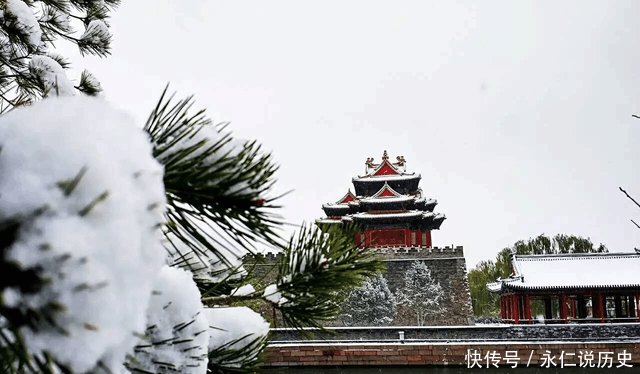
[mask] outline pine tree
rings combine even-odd
[[[343,313],[341,318],[344,323],[349,326],[378,326],[387,325],[393,321],[396,311],[396,301],[394,296],[390,290],[386,279],[380,273],[375,276],[368,278],[361,286],[352,290],[342,307]]]
[[[423,261],[413,261],[404,276],[402,285],[397,291],[396,297],[398,304],[411,310],[415,315],[417,325],[422,326],[426,324],[432,319],[439,316],[443,313],[443,308],[442,304],[444,297],[443,290],[439,283],[432,278],[430,270]]]
[[[102,90],[97,79],[87,71],[83,71],[77,84],[73,84],[66,76],[65,71],[70,65],[69,61],[53,51],[55,44],[63,41],[75,44],[81,53],[103,57],[110,53],[111,36],[107,23],[110,11],[118,5],[121,0],[3,0],[0,4],[0,113],[15,106],[29,103],[36,99],[52,95],[72,95],[79,91],[93,96]]]

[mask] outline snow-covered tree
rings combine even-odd
[[[396,310],[396,301],[394,296],[390,290],[386,279],[380,274],[369,278],[359,287],[352,290],[343,305],[342,321],[349,326],[377,326],[386,325],[392,322],[395,316]]]
[[[416,325],[421,326],[427,324],[430,320],[439,316],[443,313],[443,306],[444,294],[442,288],[439,283],[432,278],[430,270],[423,261],[413,261],[404,276],[402,286],[397,290],[396,294],[397,304],[409,309],[415,314],[416,320]]]
[[[71,63],[53,50],[55,44],[63,41],[75,44],[82,54],[105,56],[110,53],[111,34],[107,22],[110,11],[118,5],[121,0],[2,0],[0,4],[0,111],[50,95],[72,95],[79,91],[92,95],[101,91],[100,84],[92,74],[85,70],[75,85],[65,75],[65,70]]]
[[[191,112],[192,98],[176,101],[164,94],[142,130],[127,117],[100,99],[83,96],[50,98],[0,115],[0,275],[0,371],[10,373],[106,372],[195,373],[253,370],[265,345],[268,325],[262,316],[240,304],[253,300],[265,300],[280,312],[285,322],[293,327],[314,326],[339,314],[340,296],[350,286],[379,271],[379,263],[354,245],[351,234],[342,230],[324,233],[313,227],[305,227],[287,242],[277,235],[282,221],[276,214],[271,189],[277,167],[255,142],[236,141],[223,125],[214,125],[201,111]],[[242,267],[242,259],[259,241],[284,252],[275,283],[262,286],[248,284],[248,271]]]

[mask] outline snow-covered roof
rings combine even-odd
[[[434,216],[434,213],[425,212],[417,210],[412,210],[410,211],[401,212],[395,213],[371,213],[363,212],[354,214],[353,217],[359,219],[372,219],[395,218],[404,218],[426,216],[424,217]]]
[[[334,203],[327,203],[322,205],[323,208],[340,209],[349,210],[349,203],[336,204]]]
[[[417,198],[415,202],[418,203],[423,203],[423,201],[425,205],[428,205],[437,204],[437,200],[432,198],[428,198],[428,199],[424,197],[419,197],[421,198]]]
[[[383,203],[390,202],[388,203],[399,202],[411,201],[415,198],[414,197],[405,195],[399,195],[401,196],[387,197],[370,197],[364,198],[360,201],[367,203],[372,203],[383,202]]]
[[[378,176],[370,175],[360,176],[352,178],[353,181],[362,182],[371,182],[388,181],[409,180],[422,178],[420,174],[415,174],[415,172],[410,173],[404,173],[396,175],[384,175]]]
[[[365,203],[388,202],[405,202],[412,201],[415,197],[407,195],[403,195],[394,190],[394,189],[385,182],[383,186],[372,196],[361,199],[361,201]]]
[[[342,222],[342,220],[340,219],[322,218],[324,219],[318,219],[315,221],[317,225],[318,224],[338,224]]]
[[[547,289],[569,289],[578,288],[582,289],[597,288],[640,288],[640,253],[599,253],[597,254],[567,254],[545,255],[514,255],[512,262],[514,269],[514,276],[486,285],[490,291],[497,292],[506,289],[540,290]]]

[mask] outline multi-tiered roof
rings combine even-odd
[[[395,163],[390,162],[385,150],[380,164],[373,163],[373,158],[368,158],[364,175],[353,178],[355,194],[349,190],[347,194],[334,203],[324,204],[322,207],[327,217],[316,221],[320,226],[334,224],[354,223],[359,227],[365,230],[362,234],[367,234],[366,240],[369,244],[376,245],[376,243],[406,245],[431,246],[430,233],[428,240],[421,240],[420,235],[424,236],[432,230],[439,228],[446,217],[442,214],[433,212],[438,201],[424,197],[419,184],[421,178],[420,174],[406,171],[406,162],[403,156],[398,156]],[[382,237],[393,234],[394,240],[376,240],[375,236]],[[398,230],[402,230],[403,238]],[[372,231],[383,231],[377,233]],[[393,233],[388,232],[394,229]]]

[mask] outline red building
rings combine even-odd
[[[398,156],[395,163],[390,162],[385,150],[380,164],[373,163],[373,158],[367,158],[364,175],[353,178],[355,194],[350,191],[335,203],[324,204],[322,207],[327,217],[316,221],[318,225],[355,223],[360,230],[355,237],[358,244],[364,247],[432,247],[431,230],[438,229],[446,217],[442,214],[432,212],[438,201],[425,198],[419,184],[421,175],[406,171],[406,162],[403,156]]]
[[[489,290],[500,294],[501,314],[502,320],[509,323],[569,323],[592,322],[629,322],[640,321],[640,253],[597,253],[593,254],[512,255],[512,276],[487,285]]]

